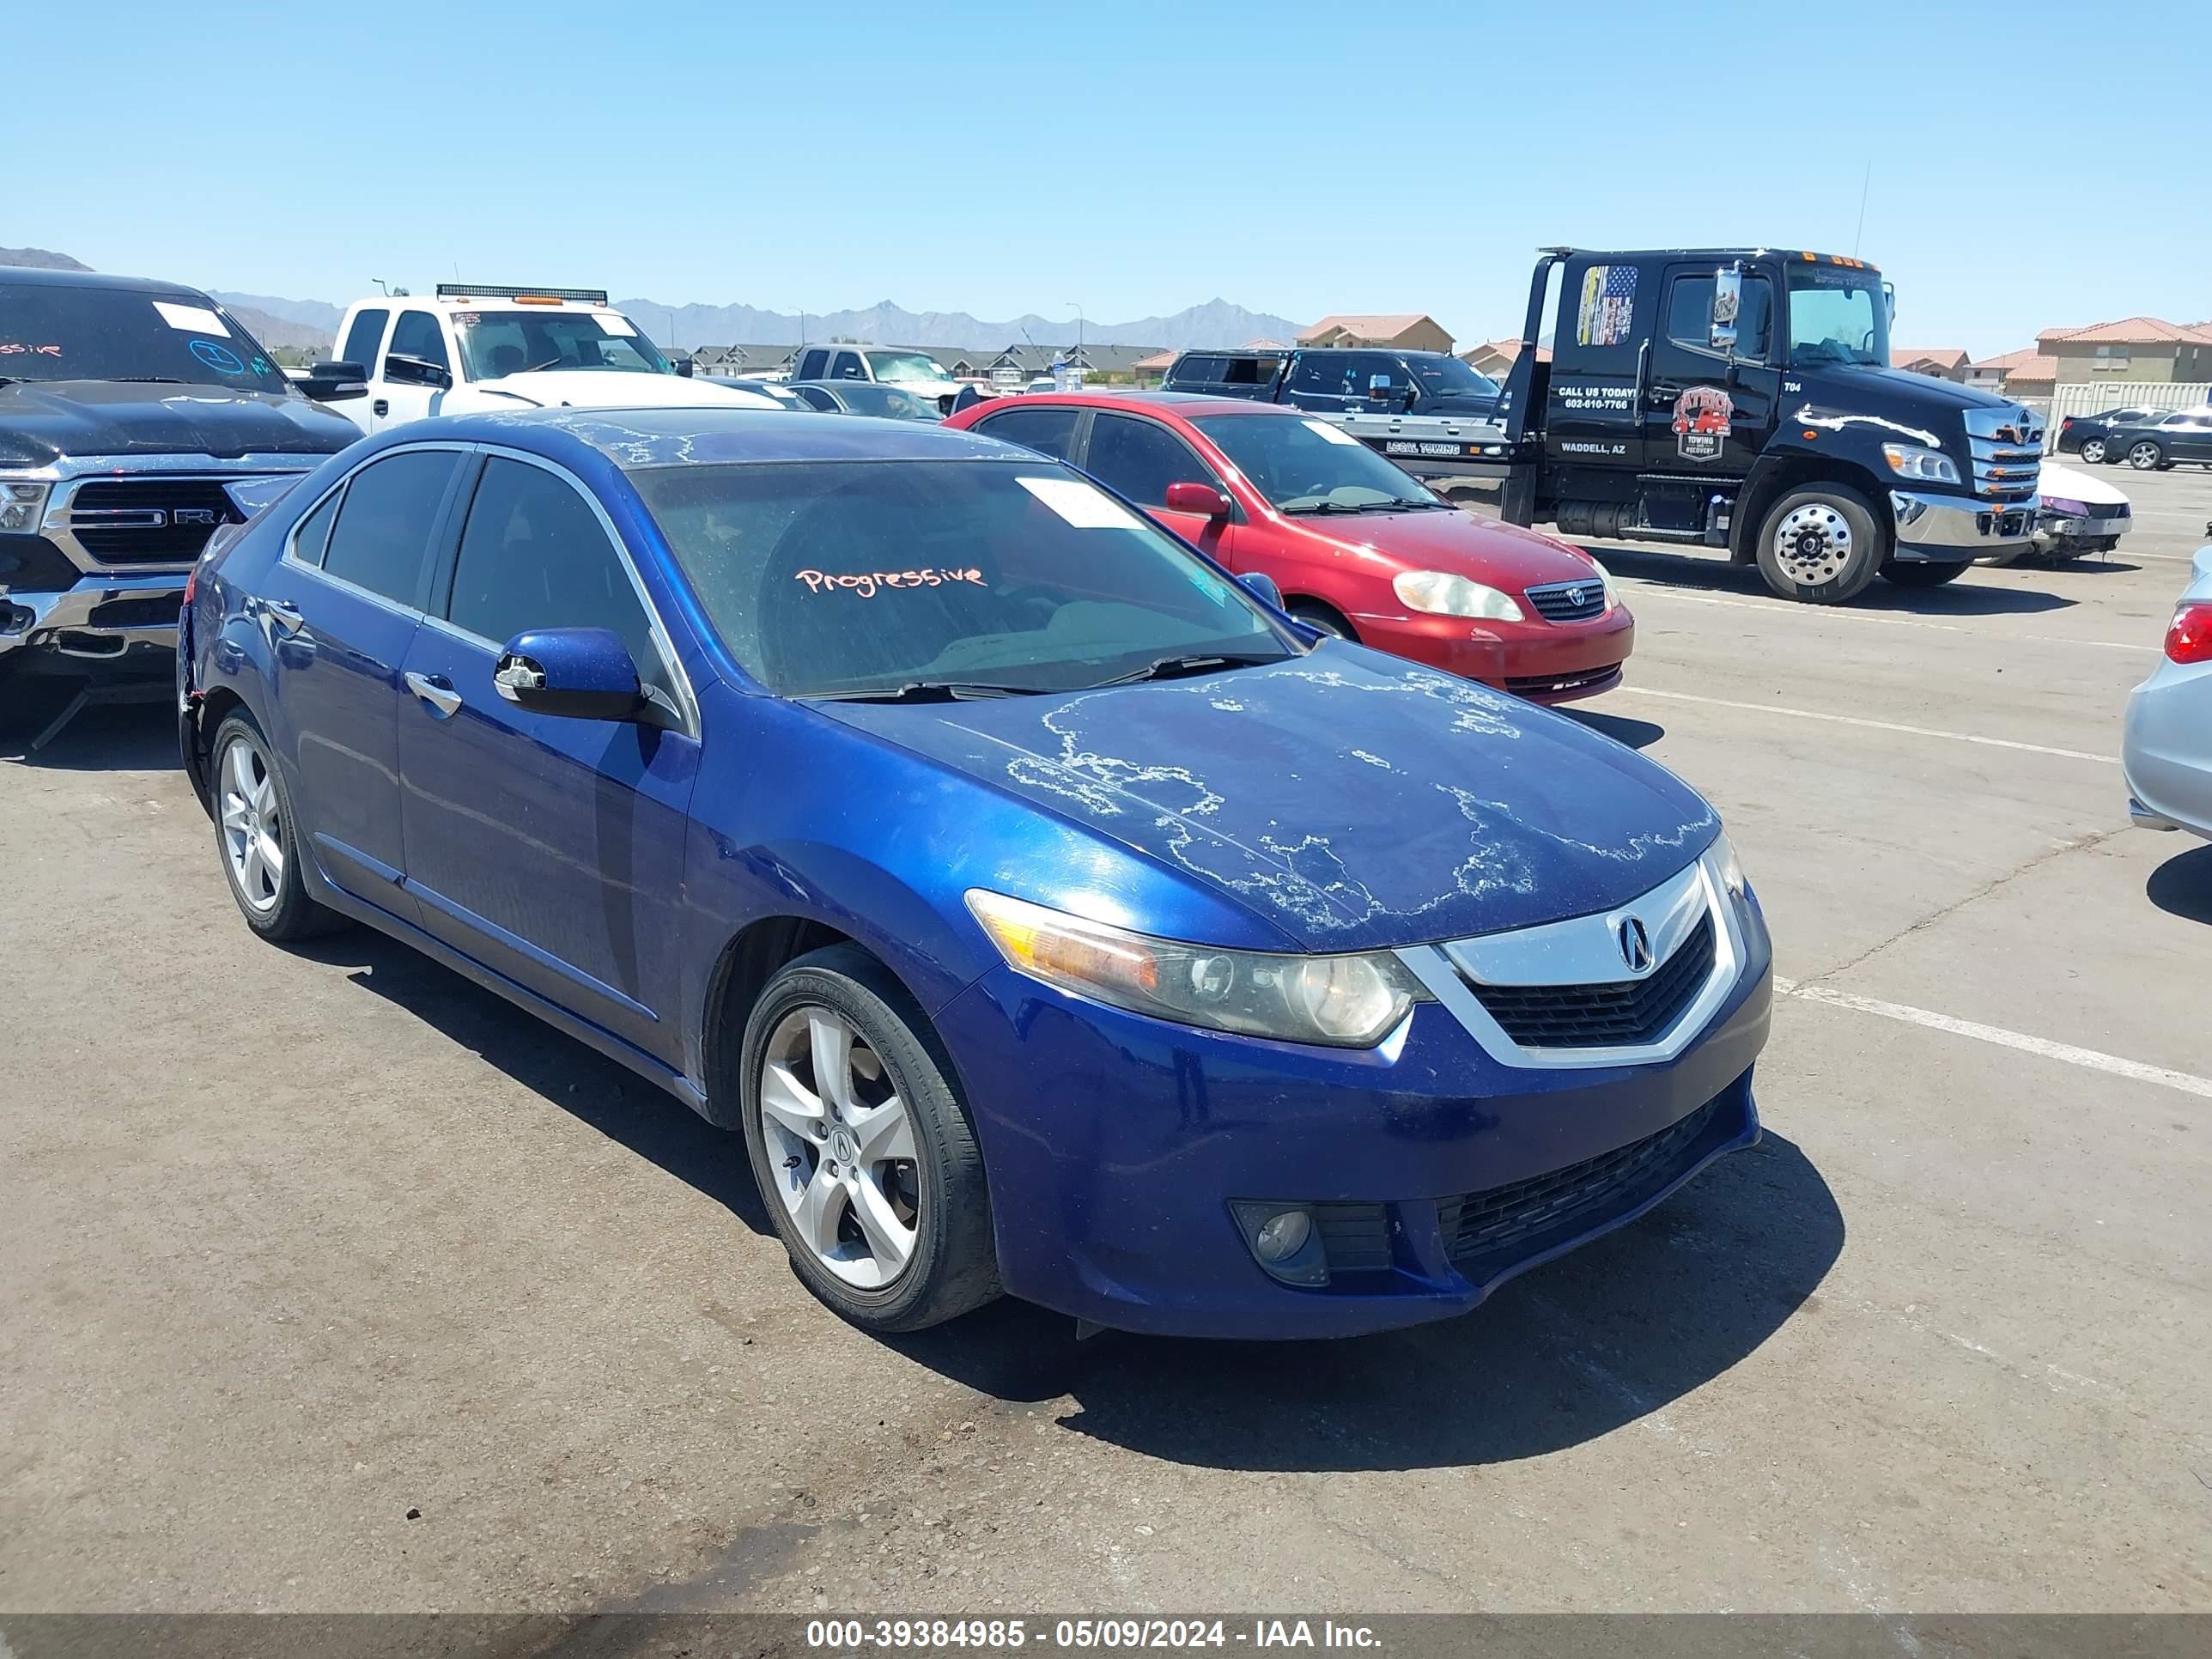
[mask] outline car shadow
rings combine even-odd
[[[172,690],[167,681],[97,694],[40,748],[32,748],[68,708],[80,687],[76,682],[18,675],[0,681],[0,759],[56,770],[153,771],[177,769],[180,766]]]
[[[2079,600],[2035,588],[1985,586],[1973,581],[1970,576],[1933,589],[1906,589],[1878,578],[1841,610],[1847,611],[1903,613],[1918,617],[2036,614],[2074,607]],[[1618,574],[1671,590],[1735,594],[1771,599],[1774,598],[1755,566],[1733,564],[1713,552],[1673,553],[1597,543],[1576,544]],[[1632,592],[1627,599],[1632,611],[1635,597]]]
[[[1742,1362],[1801,1310],[1817,1310],[1816,1289],[1843,1249],[1844,1220],[1824,1179],[1796,1146],[1770,1133],[1758,1148],[1723,1160],[1639,1221],[1507,1285],[1467,1317],[1404,1332],[1341,1341],[1254,1344],[1104,1335],[1078,1342],[1068,1320],[1021,1304],[1000,1303],[937,1330],[887,1340],[901,1353],[964,1385],[1010,1403],[1073,1400],[1058,1419],[1067,1430],[1169,1462],[1251,1472],[1354,1472],[1480,1465],[1533,1457],[1584,1443],[1652,1414]]]
[[[365,926],[289,948],[308,959],[349,969],[352,982],[410,1012],[526,1088],[727,1209],[757,1233],[775,1237],[774,1228],[759,1197],[741,1137],[710,1125],[679,1101],[623,1066],[410,947]]]
[[[2146,896],[2154,905],[2168,914],[2190,921],[2212,926],[2212,844],[2198,844],[2159,864],[2146,880]]]
[[[1665,736],[1665,728],[1653,722],[1571,707],[1559,711],[1589,729],[1639,750],[1656,742]]]

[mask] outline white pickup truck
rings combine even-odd
[[[434,298],[398,294],[363,299],[349,306],[340,325],[337,361],[318,365],[300,388],[351,417],[368,434],[430,416],[547,406],[634,407],[709,404],[774,409],[779,405],[761,394],[681,376],[634,321],[609,307],[605,291],[477,286],[441,283]]]

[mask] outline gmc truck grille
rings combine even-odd
[[[1717,1098],[1659,1132],[1613,1151],[1526,1181],[1438,1201],[1437,1218],[1447,1255],[1462,1272],[1487,1258],[1515,1259],[1523,1253],[1528,1242],[1546,1232],[1568,1233],[1603,1210],[1625,1207],[1667,1186],[1680,1174],[1722,1102]]]
[[[1560,986],[1495,986],[1468,980],[1468,988],[1510,1040],[1525,1048],[1571,1048],[1642,1045],[1659,1040],[1676,1021],[1710,978],[1716,959],[1716,936],[1710,910],[1663,963],[1644,978],[1618,982]]]
[[[1525,595],[1540,616],[1551,622],[1562,623],[1585,620],[1602,614],[1607,605],[1602,583],[1594,576],[1588,580],[1532,586],[1525,589]]]
[[[177,564],[194,562],[217,526],[243,520],[219,479],[149,478],[90,481],[77,487],[66,520],[70,532],[89,557],[108,565]]]

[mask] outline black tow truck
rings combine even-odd
[[[1667,541],[1724,550],[1735,562],[1756,563],[1771,589],[1790,599],[1831,605],[1852,599],[1878,575],[1906,587],[1929,587],[1954,579],[1977,559],[2022,547],[2034,531],[2043,420],[2016,401],[1890,367],[1891,289],[1870,264],[1841,256],[1750,248],[1613,252],[1560,247],[1543,250],[1534,275],[1521,351],[1509,375],[1499,410],[1510,453],[1500,506],[1509,522],[1553,524],[1564,535]],[[1540,363],[1537,345],[1548,334],[1552,358]]]

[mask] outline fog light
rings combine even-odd
[[[1327,1285],[1330,1269],[1310,1210],[1305,1206],[1277,1202],[1239,1201],[1231,1206],[1249,1247],[1261,1268],[1283,1283],[1305,1286]]]

